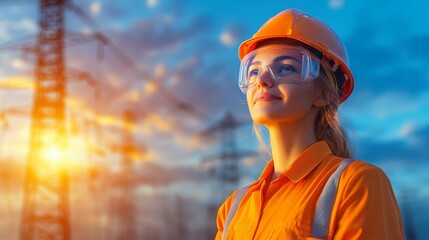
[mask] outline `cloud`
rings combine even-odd
[[[35,21],[27,18],[24,18],[18,21],[18,22],[14,24],[14,27],[24,31],[32,33],[37,31],[37,26]]]
[[[421,126],[417,126],[413,127],[409,134],[410,137],[417,142],[417,145],[423,148],[429,141],[429,125],[425,125]],[[427,151],[428,151],[428,149],[424,149]]]
[[[329,0],[328,2],[328,6],[332,9],[338,9],[343,7],[344,5],[344,0]]]
[[[420,68],[414,64],[410,63],[398,58],[398,56],[390,49],[380,47],[376,49],[360,49],[360,55],[354,57],[361,59],[355,68],[356,70],[356,94],[358,95],[365,92],[373,96],[379,96],[383,94],[391,93],[404,95],[410,97],[423,94],[428,90],[429,82],[427,75],[426,69]]]
[[[12,40],[17,37],[15,36],[20,36],[20,37],[26,34],[32,34],[36,32],[38,28],[35,21],[33,20],[28,18],[28,16],[26,16],[18,20],[12,21],[14,20],[4,20],[0,21],[0,40],[5,40],[3,41]],[[29,39],[25,39],[23,40],[27,40]]]
[[[121,4],[121,2],[119,1],[108,1],[103,4],[103,9],[102,16],[104,20],[104,18],[107,20],[113,20],[118,21],[118,19],[125,18],[129,13],[130,9],[127,9],[125,5]]]
[[[24,163],[18,159],[8,156],[9,158],[8,159],[2,158],[0,158],[0,163],[2,167],[2,169],[0,172],[0,177],[2,180],[0,184],[4,190],[10,194],[12,193],[21,192],[22,190],[23,179],[24,171],[22,171],[25,167]]]
[[[419,166],[421,163],[426,162],[429,155],[429,150],[426,145],[429,140],[429,125],[415,125],[412,127],[407,126],[401,131],[407,135],[404,137],[385,140],[378,140],[374,138],[367,138],[367,137],[358,139],[358,158],[374,163],[381,162],[385,163],[394,162],[408,166]]]
[[[429,62],[429,58],[427,54],[429,51],[429,47],[427,43],[429,39],[429,33],[412,33],[411,30],[404,34],[398,35],[398,29],[406,28],[407,23],[400,8],[394,8],[380,16],[379,14],[373,15],[367,13],[373,9],[362,9],[359,14],[367,16],[359,18],[349,37],[345,41],[349,53],[351,66],[352,71],[355,77],[355,90],[351,98],[359,99],[359,105],[364,101],[369,101],[385,94],[396,94],[405,97],[408,101],[412,101],[428,92],[429,88],[429,75],[427,69]]]
[[[70,111],[69,115],[77,119],[82,118],[95,124],[104,131],[116,131],[121,129],[122,125],[121,115],[124,110],[135,111],[137,127],[133,131],[135,137],[146,145],[153,157],[164,162],[171,162],[189,158],[202,150],[207,151],[207,146],[213,145],[214,141],[202,141],[194,136],[200,129],[204,129],[208,122],[223,114],[227,109],[242,115],[246,110],[237,98],[242,96],[236,85],[236,69],[238,65],[227,63],[237,62],[235,51],[230,59],[229,51],[216,38],[216,33],[210,17],[203,15],[193,15],[170,22],[164,15],[156,15],[148,19],[140,19],[128,29],[106,31],[106,33],[121,50],[130,56],[134,64],[140,68],[140,73],[136,75],[129,63],[125,63],[115,55],[109,46],[104,46],[101,50],[93,43],[67,49],[67,67],[90,73],[96,84],[89,84],[72,76],[68,78],[69,83],[67,105]],[[231,35],[233,41],[241,37],[244,31],[239,24],[230,24],[226,29]],[[159,89],[159,83],[166,88],[171,95],[183,102],[177,102]],[[100,14],[101,19],[109,13],[109,5],[103,5],[103,10]],[[106,139],[115,144],[120,141],[105,134]],[[196,110],[196,114],[186,110],[188,106],[182,104],[187,104]],[[85,123],[79,120],[76,126],[83,129]],[[101,152],[91,144],[91,151]],[[101,60],[95,56],[101,52],[103,57]],[[113,153],[108,146],[104,152]]]
[[[138,176],[138,181],[140,184],[155,185],[162,185],[177,184],[183,182],[198,182],[205,181],[209,180],[208,174],[200,171],[193,167],[180,166],[174,167],[166,167],[162,165],[152,162],[148,162],[139,166],[139,170],[137,170]]]
[[[157,6],[158,4],[158,0],[146,0],[146,3],[149,8],[153,8]]]
[[[399,131],[399,136],[402,137],[407,137],[415,130],[416,126],[416,125],[410,122],[408,122],[404,124]]]
[[[25,65],[25,62],[20,59],[13,59],[11,62],[12,67],[16,68],[17,69],[23,69]]]
[[[18,75],[10,77],[1,80],[0,83],[0,89],[28,89],[33,90],[34,86],[34,80],[24,75]]]
[[[219,38],[222,43],[227,46],[232,46],[236,43],[238,39],[242,39],[245,31],[243,26],[242,26],[238,24],[232,24],[226,28],[220,35]]]
[[[100,83],[98,91],[104,96],[109,96],[102,99],[104,104],[96,107],[102,111],[112,112],[126,105],[139,111],[156,112],[167,109],[173,114],[183,111],[184,106],[178,103],[172,104],[170,98],[162,93],[154,83],[161,84],[177,98],[202,112],[216,113],[224,107],[229,100],[236,102],[231,106],[240,106],[236,98],[239,91],[235,85],[236,72],[235,65],[224,63],[229,61],[220,50],[222,45],[211,40],[209,32],[213,30],[210,18],[202,15],[193,16],[181,24],[166,21],[159,17],[138,21],[132,28],[122,31],[115,30],[109,35],[118,46],[134,60],[136,65],[142,69],[140,76],[135,75],[130,67],[117,59],[110,51],[109,47],[105,47],[103,67],[106,71],[100,73],[99,79],[108,79],[108,84]],[[81,56],[90,54],[90,48],[86,47],[79,50],[68,53],[77,67],[83,68],[96,69],[95,62],[89,57],[82,58]],[[237,39],[243,31],[241,26],[232,24],[227,28]],[[219,89],[226,96],[218,97],[214,94],[207,94]],[[109,108],[103,107],[113,101]],[[174,115],[169,116],[175,118]]]
[[[160,17],[146,20],[142,20],[138,22],[130,29],[126,32],[121,33],[117,33],[121,45],[130,47],[139,54],[148,52],[161,51],[179,45],[186,44],[188,40],[201,33],[211,29],[211,20],[206,16],[201,15],[195,17],[183,27],[177,27],[174,23]]]
[[[7,27],[9,24],[5,21],[0,21],[0,40],[4,41],[5,40],[9,39],[10,38],[10,34],[7,29]]]
[[[101,4],[98,2],[94,2],[90,4],[89,8],[92,14],[97,15],[100,13],[101,9]]]

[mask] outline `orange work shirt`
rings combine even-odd
[[[239,206],[234,217],[231,221],[226,236],[227,240],[236,239],[240,240],[259,239],[311,239],[312,225],[318,199],[328,179],[344,159],[333,155],[328,145],[324,140],[315,143],[306,150],[275,180],[271,181],[274,165],[273,160],[268,163],[258,180],[250,185]],[[340,178],[336,197],[331,216],[327,239],[363,239],[367,240],[378,239],[386,239],[391,240],[404,239],[404,235],[401,216],[389,179],[380,168],[364,162],[356,160],[349,164],[344,170]],[[222,204],[218,212],[217,223],[218,231],[215,240],[221,240],[226,218],[237,190]]]

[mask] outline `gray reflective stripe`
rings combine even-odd
[[[325,185],[323,190],[319,198],[317,207],[315,213],[312,229],[312,237],[315,238],[322,238],[322,239],[326,238],[329,227],[330,219],[337,191],[338,183],[342,172],[343,172],[344,168],[348,166],[353,160],[351,159],[344,159],[334,173],[330,177]]]
[[[223,231],[222,236],[222,240],[225,240],[226,238],[226,233],[228,229],[230,223],[235,214],[242,199],[246,193],[248,189],[248,187],[247,186],[238,190],[238,191],[233,200],[232,206],[231,207],[229,211],[225,222]]]

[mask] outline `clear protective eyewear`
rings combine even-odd
[[[305,84],[313,80],[319,76],[320,66],[320,59],[302,47],[285,45],[284,46],[273,48],[259,48],[247,54],[241,61],[238,84],[243,93],[246,93],[249,87],[253,86],[264,74],[268,73],[273,80],[279,83],[301,84]]]

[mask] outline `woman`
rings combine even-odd
[[[255,124],[263,125],[269,130],[272,160],[267,164],[260,177],[255,183],[234,192],[220,207],[217,220],[218,232],[215,239],[404,239],[401,215],[390,182],[382,170],[365,162],[352,159],[347,139],[338,119],[337,112],[338,106],[347,99],[353,89],[353,77],[348,66],[348,58],[345,48],[334,32],[327,26],[318,20],[294,9],[290,9],[282,12],[267,21],[252,38],[242,43],[239,49],[241,63],[239,86],[246,95],[250,114]]]

